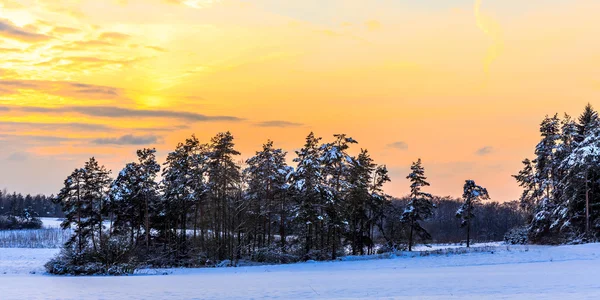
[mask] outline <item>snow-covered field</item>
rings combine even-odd
[[[43,217],[41,218],[40,218],[43,224],[43,228],[60,228],[60,225],[63,220],[58,218],[50,217]]]
[[[7,299],[600,299],[600,244],[553,247],[549,246],[505,246],[485,247],[488,251],[463,254],[420,256],[416,254],[406,254],[390,259],[312,263],[302,263],[289,265],[207,269],[176,269],[142,272],[147,274],[158,273],[158,275],[137,275],[125,277],[60,277],[44,275],[42,265],[59,249],[0,249],[0,299]]]

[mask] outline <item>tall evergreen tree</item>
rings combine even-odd
[[[353,159],[348,180],[349,188],[347,199],[344,204],[345,204],[344,212],[348,220],[348,230],[347,239],[352,248],[352,255],[363,254],[365,246],[371,247],[373,242],[369,231],[372,225],[371,223],[370,208],[374,207],[373,202],[374,198],[372,194],[373,176],[377,167],[374,163],[367,150],[362,149],[359,155]]]
[[[533,218],[534,211],[538,203],[538,190],[537,183],[535,179],[535,171],[532,163],[528,158],[522,161],[523,165],[523,169],[519,171],[518,175],[513,175],[519,185],[523,190],[519,200],[521,208],[525,210],[529,222],[531,222]]]
[[[304,241],[305,254],[307,254],[312,250],[320,250],[324,248],[324,224],[325,214],[324,210],[325,180],[325,174],[322,166],[320,160],[322,150],[319,144],[321,138],[317,138],[312,131],[306,138],[305,146],[296,152],[297,157],[293,160],[298,164],[295,170],[291,175],[292,184],[290,188],[294,195],[297,205],[295,209],[295,218],[300,228],[298,233],[300,238]]]
[[[470,247],[470,243],[471,225],[472,220],[475,216],[474,211],[475,207],[483,200],[489,199],[489,195],[486,189],[480,186],[476,185],[473,180],[466,180],[465,184],[463,188],[463,196],[464,202],[461,206],[457,211],[456,216],[461,219],[461,226],[466,227],[466,231],[467,237],[466,241],[467,243],[467,247]]]
[[[246,161],[247,167],[244,171],[247,181],[246,200],[251,202],[248,210],[250,221],[253,225],[252,234],[253,238],[253,248],[257,245],[262,247],[269,246],[274,242],[275,227],[278,227],[278,231],[280,238],[280,247],[282,252],[286,252],[286,229],[288,218],[287,214],[290,207],[287,179],[293,169],[287,165],[285,159],[286,153],[281,149],[275,149],[272,141],[268,140],[263,146],[263,150],[256,152],[255,156]]]
[[[63,222],[61,224],[61,228],[65,229],[74,227],[74,233],[66,243],[66,247],[71,247],[76,243],[76,254],[82,254],[87,243],[90,232],[87,228],[84,227],[82,221],[89,217],[86,213],[88,211],[87,204],[83,199],[83,190],[85,185],[84,180],[84,170],[81,168],[76,169],[65,179],[63,187],[53,201],[58,204],[60,204],[65,215]]]
[[[239,183],[241,178],[240,167],[233,159],[241,153],[235,150],[234,137],[229,131],[224,133],[220,133],[211,139],[210,150],[208,154],[209,159],[207,167],[209,179],[208,184],[208,188],[210,192],[209,196],[212,200],[214,214],[213,220],[218,252],[218,259],[221,260],[227,257],[234,259],[234,235],[237,234],[238,238],[241,238],[241,220],[238,214],[238,197]]]
[[[110,176],[110,171],[98,163],[93,156],[85,165],[83,172],[84,187],[82,195],[82,199],[87,205],[85,214],[89,217],[81,224],[84,228],[88,228],[91,232],[92,243],[94,251],[98,251],[98,243],[102,241],[102,235],[104,228],[103,218],[107,213],[109,199],[108,194],[112,180]]]
[[[431,239],[431,235],[423,228],[419,222],[425,220],[433,215],[433,210],[435,207],[431,200],[433,195],[421,191],[422,188],[430,185],[426,180],[423,166],[420,158],[418,161],[413,163],[411,167],[411,173],[406,177],[411,181],[411,186],[410,200],[401,218],[401,219],[409,228],[409,251],[412,251],[412,247],[414,243],[414,233],[422,240],[427,240]]]
[[[347,152],[351,144],[355,144],[358,142],[344,134],[335,134],[333,142],[322,145],[322,156],[320,160],[324,167],[327,183],[325,209],[327,216],[327,222],[328,240],[331,240],[331,258],[336,259],[340,243],[340,239],[343,232],[346,221],[343,213],[343,205],[348,192],[349,185],[348,178],[351,166],[352,158]]]

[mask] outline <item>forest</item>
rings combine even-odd
[[[19,193],[10,193],[6,190],[0,190],[0,230],[7,229],[29,229],[40,228],[42,224],[38,217],[61,217],[63,216],[60,204],[52,202],[53,196],[37,195],[33,196],[28,194],[24,196]]]
[[[303,147],[294,153],[293,166],[287,164],[287,153],[269,141],[252,157],[240,164],[232,133],[219,133],[205,144],[192,135],[170,152],[163,164],[157,162],[155,149],[147,148],[137,150],[137,161],[129,163],[113,179],[110,172],[93,157],[65,179],[63,187],[56,196],[24,196],[4,191],[0,196],[0,224],[6,229],[36,227],[38,216],[64,216],[62,228],[73,228],[73,234],[60,255],[45,265],[51,274],[127,274],[142,266],[147,267],[236,265],[241,261],[264,263],[285,263],[310,260],[333,260],[346,255],[360,255],[411,249],[417,244],[460,242],[469,246],[472,241],[495,241],[504,239],[509,243],[563,244],[597,241],[600,225],[600,124],[597,112],[589,104],[576,120],[570,117],[546,116],[540,124],[540,141],[533,150],[535,158],[523,160],[523,169],[513,176],[524,191],[519,200],[501,203],[490,201],[488,190],[471,180],[465,180],[463,198],[439,197],[425,192],[429,186],[423,162],[419,159],[412,164],[408,178],[410,194],[402,198],[394,198],[384,193],[384,186],[390,182],[386,166],[375,163],[367,150],[361,149],[356,156],[348,153],[359,142],[344,134],[338,134],[326,143],[312,132],[306,137]]]
[[[146,148],[137,151],[137,161],[129,163],[112,179],[110,172],[93,157],[64,180],[64,185],[53,201],[61,206],[64,214],[63,228],[73,228],[73,235],[65,245],[61,254],[45,266],[52,274],[125,274],[142,267],[237,265],[241,261],[284,263],[311,260],[334,260],[345,255],[359,255],[398,250],[411,250],[416,243],[447,242],[462,242],[500,240],[508,230],[523,224],[524,214],[516,202],[504,203],[489,202],[488,191],[471,180],[465,180],[463,199],[435,197],[425,191],[429,185],[421,159],[415,161],[407,177],[411,193],[402,199],[395,199],[384,193],[384,185],[391,181],[386,167],[375,163],[367,150],[362,149],[354,156],[349,154],[350,148],[359,142],[346,135],[338,134],[326,143],[312,132],[306,137],[303,147],[295,152],[294,167],[288,165],[285,152],[269,141],[244,163],[238,163],[233,134],[223,131],[204,144],[193,136],[178,144],[162,165],[157,162],[155,149]]]
[[[557,114],[545,117],[540,125],[541,139],[534,149],[534,158],[523,160],[523,169],[514,177],[523,189],[520,203],[526,214],[528,225],[524,228],[530,241],[536,243],[555,244],[596,241],[600,232],[600,124],[597,112],[589,103],[577,120],[566,114],[561,119]]]

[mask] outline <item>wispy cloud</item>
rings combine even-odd
[[[0,36],[18,41],[31,43],[36,42],[45,41],[51,38],[46,35],[42,34],[23,28],[17,26],[10,21],[5,19],[0,19]]]
[[[490,146],[486,146],[481,148],[476,151],[476,154],[480,156],[484,156],[490,154],[494,151],[494,148]]]
[[[99,131],[104,132],[112,130],[112,128],[108,126],[100,124],[84,123],[78,123],[74,122],[70,123],[51,123],[43,122],[39,123],[35,122],[22,122],[4,121],[0,121],[0,127],[7,131],[16,130],[30,129],[43,130],[53,131],[57,130],[80,131]],[[0,106],[0,111],[10,108]]]
[[[398,141],[387,145],[388,148],[390,148],[402,150],[406,150],[408,149],[408,145],[407,143],[402,141]]]
[[[279,120],[274,120],[272,121],[267,121],[261,122],[256,124],[256,126],[263,127],[296,127],[301,126],[304,124],[294,122]]]
[[[159,141],[159,137],[154,135],[137,136],[130,134],[124,135],[119,137],[103,138],[95,139],[91,142],[98,145],[141,145],[154,144]]]
[[[15,80],[0,80],[0,89],[4,90],[8,93],[16,93],[22,90],[33,90],[57,96],[81,99],[114,99],[121,98],[122,90],[118,88],[113,87],[87,84],[75,82],[59,81],[26,80],[25,80],[13,79]]]
[[[122,33],[116,32],[103,32],[99,37],[100,40],[106,40],[116,42],[121,42],[126,40],[130,38],[130,35]]]
[[[133,109],[105,106],[75,106],[53,107],[24,106],[22,107],[10,107],[11,109],[29,112],[46,113],[76,113],[95,117],[118,118],[134,118],[138,117],[159,118],[171,118],[197,122],[220,121],[230,121],[234,122],[244,120],[240,118],[232,116],[210,116],[198,113],[167,110],[155,110]]]
[[[6,158],[6,159],[10,161],[23,161],[27,160],[29,156],[27,153],[23,152],[15,152],[11,154]]]

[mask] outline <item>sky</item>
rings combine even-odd
[[[288,152],[290,162],[310,131],[328,141],[337,133],[345,133],[360,142],[350,152],[368,149],[376,163],[387,165],[393,181],[386,186],[387,193],[399,197],[409,193],[407,176],[411,162],[421,158],[431,185],[427,192],[439,195],[460,196],[465,179],[472,179],[488,189],[494,201],[516,200],[521,192],[511,175],[519,172],[523,158],[531,157],[539,136],[539,124],[546,114],[568,113],[576,117],[588,102],[594,105],[600,97],[600,1],[589,0],[311,0],[0,0],[0,188],[26,193],[57,193],[67,175],[93,155],[116,174],[126,163],[135,160],[135,149],[156,146],[159,160],[193,133],[204,142],[221,131],[231,131],[243,161],[255,153],[269,139]]]

